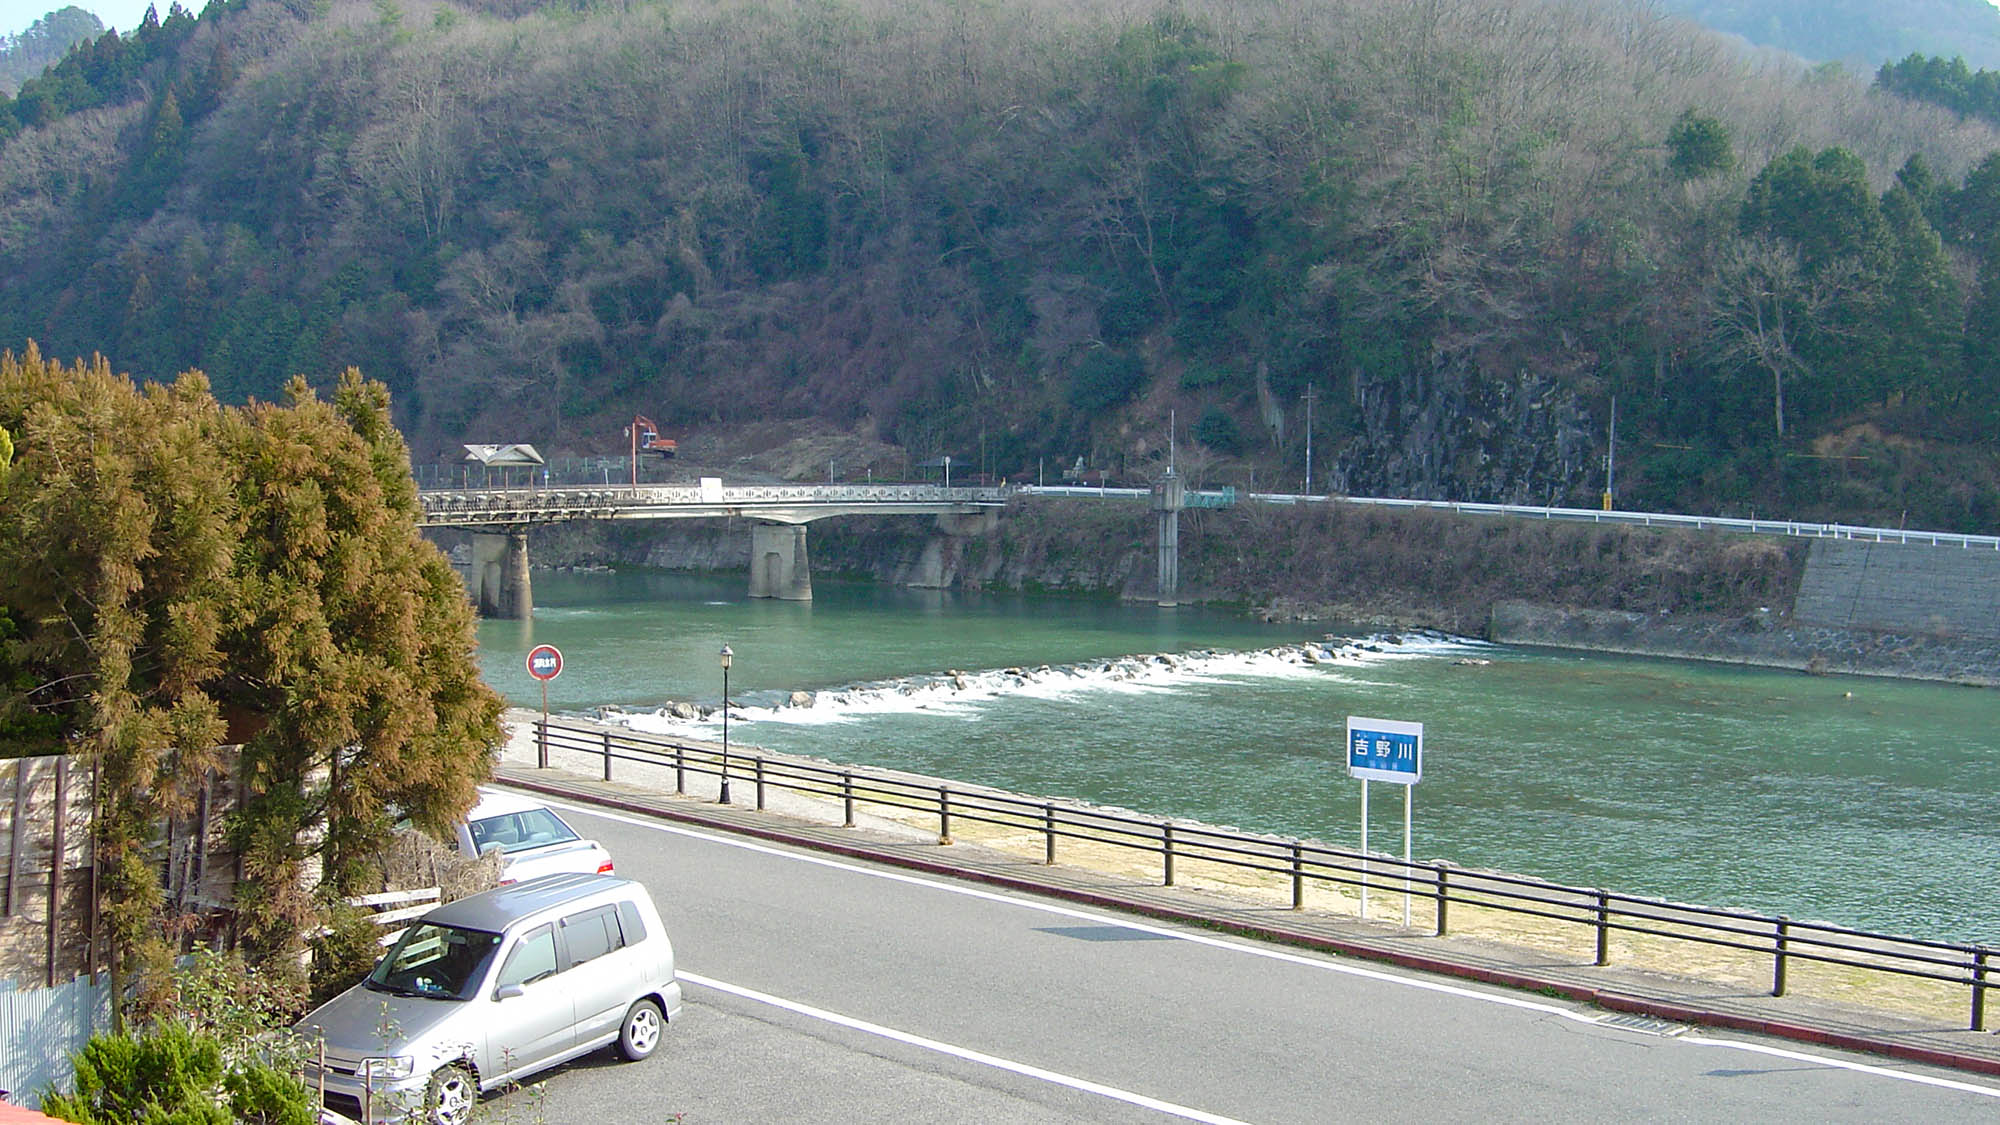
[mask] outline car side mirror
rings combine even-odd
[[[479,855],[483,857],[489,854],[503,850],[503,844],[496,842],[489,842],[480,848]]]
[[[518,983],[513,983],[500,986],[495,991],[495,1000],[505,1000],[525,996],[525,989],[523,985]]]

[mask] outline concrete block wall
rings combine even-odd
[[[2000,551],[1948,547],[1824,539],[1813,542],[1793,612],[1793,620],[1801,625],[1964,638],[2000,638]]]

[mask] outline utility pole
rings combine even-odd
[[[1306,404],[1306,433],[1304,491],[1307,496],[1312,495],[1312,462],[1313,408],[1317,391],[1316,387],[1309,386],[1302,396]]]
[[[1616,422],[1616,396],[1612,395],[1610,403],[1610,414],[1605,471],[1606,475],[1602,504],[1603,510],[1612,511],[1613,503],[1614,469]]]

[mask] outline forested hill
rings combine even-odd
[[[1077,460],[1137,484],[1159,471],[1173,419],[1181,472],[1198,483],[1298,487],[1310,409],[1317,490],[1594,505],[1603,490],[1614,400],[1618,504],[1994,531],[2000,518],[2000,138],[1988,124],[1870,89],[1863,79],[1746,57],[1735,43],[1645,6],[1578,0],[1345,0],[610,2],[538,13],[527,0],[464,7],[407,0],[221,0],[92,44],[1,108],[0,340],[67,356],[100,351],[141,378],[202,367],[224,398],[274,397],[289,372],[327,381],[351,363],[389,384],[419,457],[471,441],[532,441],[553,453],[624,451],[623,425],[643,412],[676,436],[753,420],[798,418],[1010,474]]]
[[[26,81],[62,59],[73,45],[97,39],[105,29],[103,24],[92,14],[72,5],[48,13],[17,34],[0,34],[0,94],[11,95]]]

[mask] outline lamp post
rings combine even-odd
[[[733,658],[733,652],[726,643],[720,649],[719,658],[723,679],[722,722],[722,749],[719,803],[726,805],[730,803],[729,754],[728,729],[728,703],[729,693],[728,686],[729,672]]]

